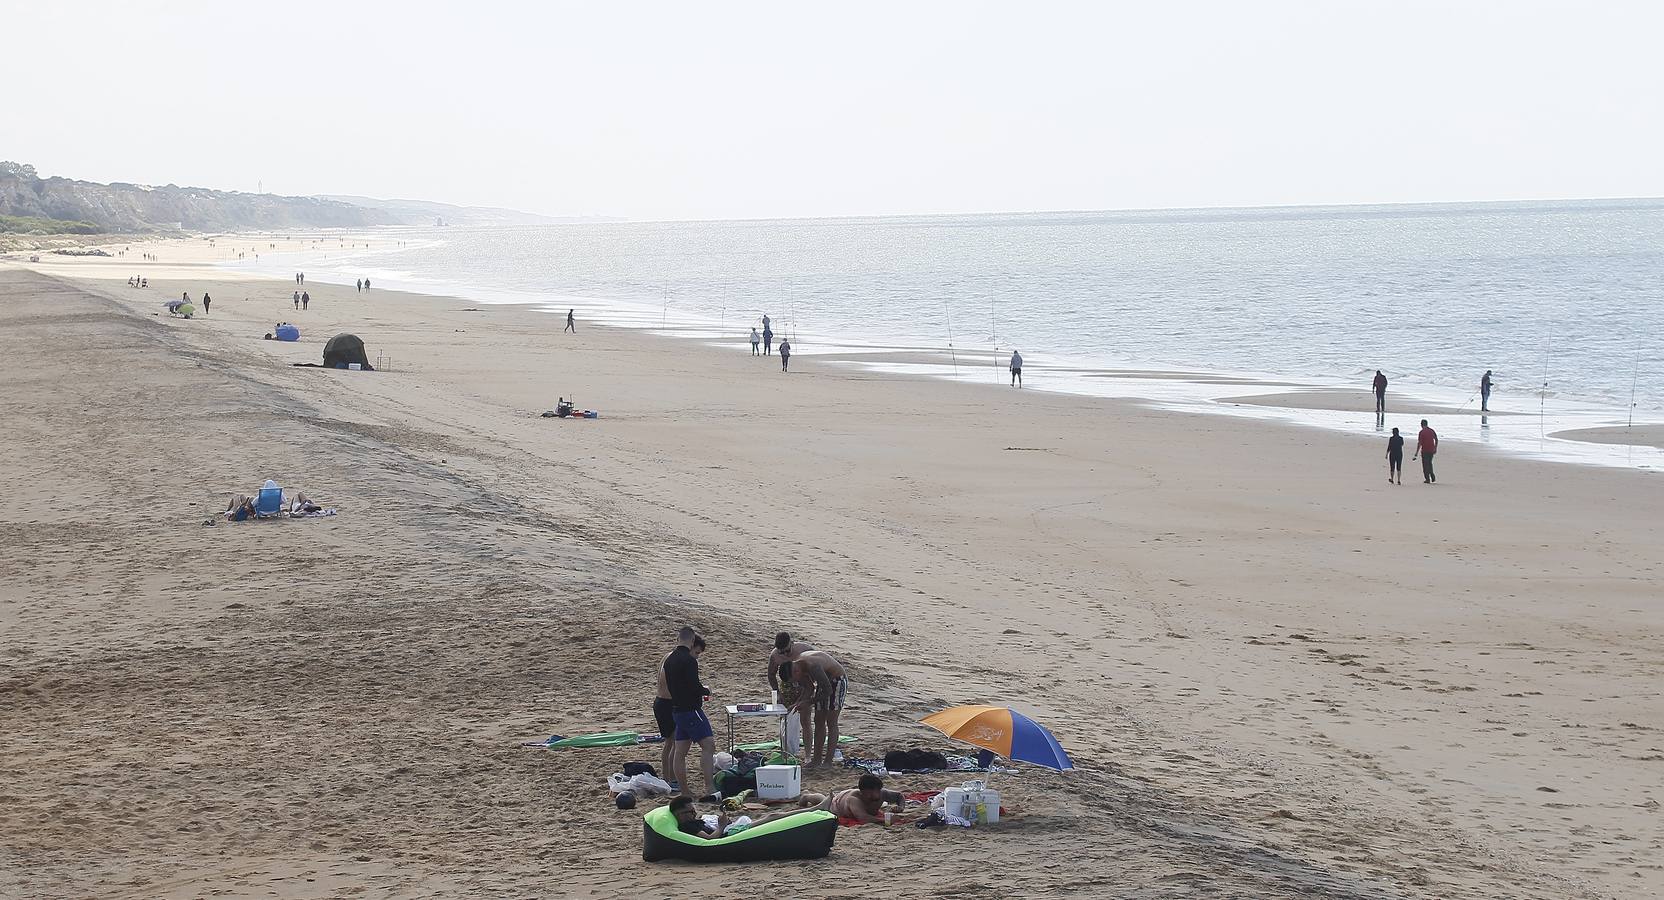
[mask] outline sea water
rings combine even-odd
[[[309,280],[350,283],[368,275],[377,286],[461,296],[484,302],[528,302],[587,320],[652,328],[749,351],[745,338],[765,313],[799,354],[856,349],[878,352],[865,363],[879,369],[1003,382],[1001,362],[1014,347],[1024,353],[1029,387],[1148,399],[1182,408],[1270,417],[1345,430],[1374,429],[1374,416],[1234,406],[1220,399],[1255,392],[1254,384],[1208,384],[1193,378],[1119,377],[1126,370],[1220,373],[1246,382],[1366,389],[1377,367],[1388,375],[1395,396],[1472,412],[1480,374],[1489,368],[1497,385],[1491,408],[1509,416],[1446,418],[1452,438],[1482,440],[1542,456],[1619,464],[1658,465],[1657,452],[1554,441],[1547,436],[1560,428],[1664,419],[1664,200],[1617,200],[557,225],[396,229],[396,246],[359,252],[323,241],[305,253],[266,258],[261,267],[283,277],[303,268]],[[920,348],[941,353],[935,362],[918,360]],[[908,351],[886,364],[883,351]]]

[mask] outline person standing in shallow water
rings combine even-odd
[[[1388,442],[1386,455],[1389,465],[1389,483],[1402,484],[1402,470],[1404,439],[1401,435],[1398,428],[1394,427]]]
[[[1385,394],[1388,383],[1388,380],[1381,370],[1377,370],[1374,377],[1372,384],[1376,400],[1376,413],[1384,413]]]
[[[1433,458],[1437,449],[1438,441],[1436,433],[1428,424],[1426,419],[1420,420],[1421,428],[1418,434],[1417,449],[1412,459],[1418,456],[1421,460],[1424,477],[1424,483],[1429,484],[1437,483],[1433,468]]]
[[[1488,412],[1488,403],[1492,388],[1492,374],[1491,370],[1486,370],[1480,381],[1480,386],[1481,408],[1482,412]]]

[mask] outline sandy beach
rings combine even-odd
[[[784,375],[776,361],[579,321],[577,335],[530,309],[309,282],[310,309],[291,309],[293,284],[214,270],[202,239],[155,243],[147,291],[123,284],[140,267],[118,259],[0,262],[0,467],[9,490],[0,525],[0,897],[525,896],[804,895],[1455,898],[1642,898],[1664,893],[1663,480],[1647,473],[1514,459],[1468,444],[1440,452],[1438,486],[1386,484],[1381,441],[1263,422],[1158,411],[1130,402],[884,375],[802,355]],[[954,745],[916,720],[955,703],[1010,703],[1051,727],[1080,768],[998,776],[1009,820],[972,831],[844,827],[826,861],[709,867],[641,862],[641,812],[613,809],[603,779],[630,760],[658,762],[657,746],[551,752],[519,746],[551,735],[652,727],[653,670],[685,621],[711,639],[702,667],[716,704],[767,698],[763,666],[772,634],[786,628],[839,655],[852,672],[845,726],[859,752]],[[340,511],[329,519],[204,525],[269,476]],[[358,333],[385,370],[367,374],[304,368],[337,331]],[[210,316],[164,317],[164,299],[212,293]],[[560,395],[602,412],[596,421],[540,419]],[[932,790],[962,779],[904,775],[889,787]],[[848,769],[808,777],[819,792],[854,783]],[[300,325],[300,343],[261,340],[279,320]]]

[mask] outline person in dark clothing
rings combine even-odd
[[[783,372],[789,372],[789,361],[791,354],[791,346],[788,340],[783,340],[780,345],[779,349]]]
[[[309,307],[309,292],[303,291],[301,297],[302,309],[304,310]]]
[[[656,725],[663,740],[661,750],[661,770],[666,778],[673,777],[672,754],[675,744],[676,729],[672,699],[666,682],[665,663],[669,662],[670,654],[667,654],[658,671],[657,680],[657,691],[653,705],[653,709]],[[691,642],[697,636],[695,631],[691,626],[683,625],[677,636],[679,643]],[[671,790],[679,790],[679,784],[671,782]]]
[[[1420,457],[1424,476],[1424,483],[1431,484],[1436,483],[1433,467],[1433,458],[1437,449],[1438,439],[1435,431],[1428,426],[1427,420],[1422,419],[1415,453],[1412,458]]]
[[[675,743],[671,757],[671,768],[684,794],[688,794],[687,769],[687,754],[694,743],[698,743],[702,751],[701,766],[705,796],[714,793],[713,760],[715,749],[713,730],[702,708],[703,699],[711,692],[700,683],[697,658],[705,648],[704,639],[695,632],[690,638],[684,638],[663,663],[664,681],[671,698],[672,714],[675,725]]]
[[[765,316],[765,325],[762,333],[763,341],[763,349],[764,355],[772,355],[772,350],[773,332],[767,323],[767,319]]]
[[[203,296],[203,311],[205,316],[209,313],[209,309],[211,304],[211,297],[205,292]]]
[[[1403,457],[1404,438],[1400,435],[1398,428],[1394,427],[1388,442],[1386,456],[1389,463],[1389,483],[1402,484],[1402,477],[1401,473]],[[1397,479],[1395,483],[1395,475]]]
[[[573,309],[569,309],[565,327],[562,331],[569,331],[575,334],[576,333],[574,311]]]
[[[1386,376],[1379,370],[1377,370],[1373,380],[1373,388],[1376,400],[1376,413],[1384,413],[1385,394],[1388,383]]]
[[[371,281],[368,277],[363,280],[363,288],[367,291],[371,289]]]
[[[1487,369],[1480,381],[1480,386],[1481,408],[1482,412],[1488,412],[1488,402],[1492,387],[1492,372]]]

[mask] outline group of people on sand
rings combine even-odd
[[[810,738],[808,769],[833,763],[838,756],[839,718],[847,698],[848,680],[846,669],[833,655],[780,631],[767,660],[767,681],[788,709],[786,714],[799,716],[803,735]],[[702,750],[701,769],[704,796],[714,792],[714,732],[702,706],[712,692],[701,683],[698,660],[706,648],[705,638],[689,625],[679,630],[677,646],[660,663],[653,709],[657,726],[666,743],[660,759],[665,771],[673,776],[672,789],[687,794],[687,754],[696,743]]]
[[[765,313],[761,320],[761,330],[755,327],[751,328],[750,337],[752,355],[759,356],[773,355],[773,341],[774,335],[770,317]],[[789,339],[783,338],[778,347],[782,367],[781,371],[789,374],[789,361],[792,353],[792,349]]]
[[[359,292],[369,290],[371,286],[370,279],[366,278],[361,278],[356,281],[356,290]]]
[[[1434,458],[1438,448],[1438,435],[1425,418],[1421,420],[1411,460],[1420,459],[1425,484],[1435,484]],[[1386,457],[1389,469],[1388,482],[1402,485],[1402,468],[1405,440],[1398,427],[1393,427],[1387,444]],[[1388,380],[1381,370],[1377,369],[1371,385],[1375,396],[1377,417],[1385,417],[1385,397]],[[1493,387],[1493,372],[1487,369],[1480,379],[1477,394],[1481,402],[1481,413],[1489,412],[1489,400]]]
[[[142,276],[134,276],[129,278],[127,283],[129,287],[133,287],[148,288],[148,279]]]
[[[722,815],[713,829],[699,812],[694,800],[717,803],[722,797],[715,791],[713,764],[715,753],[714,731],[702,707],[712,693],[701,681],[698,661],[708,646],[703,635],[691,626],[682,626],[677,635],[677,645],[661,662],[653,707],[656,723],[665,743],[660,760],[675,796],[669,804],[680,831],[693,837],[720,838],[730,825]],[[776,637],[766,664],[768,682],[787,706],[787,715],[799,715],[805,737],[813,733],[807,769],[835,762],[839,717],[847,696],[848,676],[842,664],[832,655],[781,631]],[[862,823],[885,820],[904,809],[903,796],[883,789],[882,779],[867,773],[853,787],[826,795],[804,793],[796,808],[751,821],[752,826],[818,808]],[[696,743],[701,751],[701,792],[696,795],[688,785],[687,756]]]
[[[293,304],[295,309],[305,309],[309,307],[310,298],[308,291],[295,291],[293,294]]]

